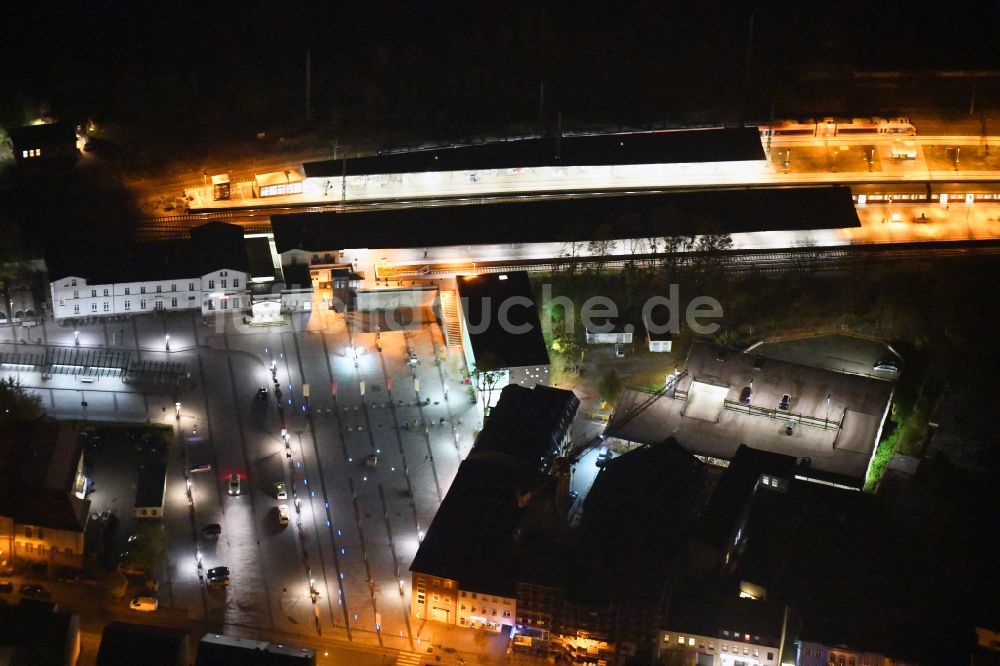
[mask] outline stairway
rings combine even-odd
[[[440,293],[441,308],[443,320],[443,326],[447,347],[460,346],[462,342],[461,325],[459,319],[462,315],[459,311],[457,294],[455,290],[442,289]]]

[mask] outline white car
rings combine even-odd
[[[137,611],[148,612],[156,611],[158,608],[158,598],[147,596],[140,596],[133,599],[130,604],[130,608]]]
[[[232,473],[229,478],[229,495],[240,495],[240,476],[236,473]]]
[[[275,484],[276,494],[276,498],[279,500],[287,500],[287,495],[286,486],[284,482],[279,482]]]
[[[278,512],[278,521],[280,525],[287,525],[289,522],[289,508],[287,504],[281,504],[277,506]]]

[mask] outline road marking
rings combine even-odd
[[[418,653],[404,651],[400,651],[396,661],[397,666],[417,666],[421,663],[422,655]]]

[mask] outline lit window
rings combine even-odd
[[[682,636],[678,636],[678,644],[679,644],[683,645],[685,641],[684,637]]]
[[[728,652],[728,645],[727,643],[723,643],[721,647],[722,651],[727,652]]]
[[[759,650],[756,648],[754,648],[753,651],[753,655],[754,657],[758,657],[759,655]]]
[[[743,650],[743,654],[748,656],[749,654],[749,649],[748,647],[744,647]]]
[[[22,150],[22,158],[27,158],[28,156],[28,150]]]
[[[710,651],[714,651],[715,647],[715,646],[714,642],[709,642],[708,647],[708,648]]]
[[[689,637],[688,640],[688,645],[690,646],[694,646],[695,644],[695,638],[693,637]]]
[[[665,643],[669,643],[670,639],[670,638],[669,634],[664,634],[663,638],[663,642]]]

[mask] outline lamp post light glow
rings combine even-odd
[[[181,402],[177,401],[179,402],[175,402],[175,419],[179,420],[180,416],[181,404]]]
[[[78,330],[74,330],[75,345],[79,346],[79,332]]]
[[[166,333],[164,337],[165,341],[165,347],[166,351],[170,351],[170,335]]]

